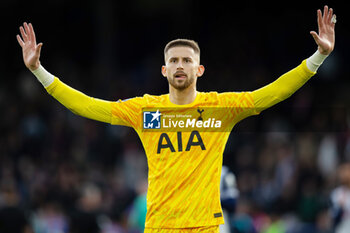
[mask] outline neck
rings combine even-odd
[[[183,90],[180,90],[176,89],[170,85],[169,86],[169,97],[170,101],[174,104],[181,105],[189,104],[193,102],[195,99],[197,94],[196,87],[195,85],[192,85],[187,88]]]

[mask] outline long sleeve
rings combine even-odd
[[[251,92],[253,99],[255,108],[258,113],[286,99],[294,93],[310,79],[316,72],[313,72],[308,69],[306,63],[305,59],[300,65],[279,77],[278,79],[271,83],[261,88]]]
[[[111,104],[112,102],[90,97],[72,88],[65,84],[56,77],[55,77],[54,81],[49,86],[45,88],[50,95],[51,95],[62,104],[74,113],[81,116],[91,119],[107,123],[111,123],[112,119],[112,108]]]

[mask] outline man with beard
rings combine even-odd
[[[169,85],[169,94],[157,96],[148,94],[122,101],[107,101],[89,97],[82,93],[73,89],[45,70],[40,64],[39,58],[42,43],[37,44],[33,28],[31,24],[24,23],[24,27],[20,27],[22,39],[18,34],[17,39],[22,48],[25,65],[29,68],[52,96],[73,112],[88,118],[112,124],[132,127],[138,133],[145,150],[149,167],[147,201],[147,213],[145,227],[145,232],[178,232],[182,231],[195,232],[219,232],[218,224],[224,224],[223,215],[220,203],[220,176],[224,149],[231,130],[237,122],[249,116],[258,114],[263,110],[268,108],[289,97],[314,75],[326,57],[333,51],[335,36],[334,32],[335,16],[332,9],[325,6],[323,13],[319,9],[317,15],[319,32],[310,32],[318,46],[317,51],[297,67],[286,73],[270,84],[257,90],[249,92],[228,92],[224,93],[210,92],[198,92],[196,88],[197,80],[204,72],[204,66],[200,64],[200,50],[198,45],[195,41],[186,39],[179,39],[171,41],[165,46],[164,53],[165,63],[162,67],[162,75],[167,78]]]

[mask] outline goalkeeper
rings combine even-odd
[[[39,61],[42,43],[37,44],[35,34],[31,24],[24,23],[17,38],[19,44],[22,48],[24,62],[27,68],[33,73],[46,89],[49,94],[74,113],[95,120],[112,124],[132,127],[140,137],[146,153],[149,170],[148,177],[147,210],[145,232],[219,232],[219,224],[225,224],[220,203],[220,176],[224,149],[230,133],[236,123],[249,116],[257,114],[266,109],[289,97],[311,78],[325,59],[334,50],[335,36],[334,28],[336,20],[332,9],[325,6],[323,11],[317,10],[318,32],[310,31],[318,47],[317,51],[298,66],[281,76],[273,82],[257,90],[244,92],[199,92],[196,88],[197,79],[204,74],[204,66],[200,64],[200,50],[198,44],[192,40],[180,39],[171,41],[165,46],[164,53],[165,63],[162,67],[162,75],[168,80],[170,93],[158,96],[145,94],[141,97],[137,97],[121,101],[108,101],[90,97],[66,85],[58,78],[46,71]],[[164,131],[151,128],[155,125],[160,126],[160,118],[164,113],[158,109],[167,108],[176,108],[183,114],[194,109],[200,114],[196,125],[200,126],[212,118],[205,109],[207,107],[218,109],[215,113],[215,118],[221,128],[220,131],[190,130],[177,127],[175,131]],[[157,109],[157,111],[143,112],[145,108]],[[152,115],[149,119],[145,122],[146,113]]]

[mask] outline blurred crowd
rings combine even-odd
[[[323,6],[304,3],[302,10],[285,7],[266,15],[262,3],[257,6],[253,1],[244,1],[236,11],[226,5],[180,0],[167,4],[163,1],[156,1],[152,4],[145,1],[86,1],[83,6],[75,2],[55,1],[38,9],[34,6],[18,7],[19,1],[4,2],[6,20],[3,26],[6,35],[1,38],[6,46],[4,54],[12,54],[9,58],[0,57],[2,69],[0,92],[0,233],[125,233],[138,233],[143,231],[146,212],[147,160],[138,135],[130,128],[99,123],[74,115],[49,96],[31,73],[25,69],[15,37],[19,26],[25,19],[33,23],[39,41],[44,43],[41,60],[44,67],[69,85],[91,96],[111,100],[124,99],[145,94],[163,94],[168,92],[167,81],[160,75],[160,68],[163,63],[162,49],[169,40],[181,37],[197,40],[201,48],[201,60],[206,68],[205,74],[198,82],[198,91],[232,91],[253,90],[271,82],[312,54],[317,49],[308,31],[316,29],[316,9]],[[255,116],[244,120],[235,127],[227,143],[224,155],[225,175],[223,179],[222,201],[226,223],[223,232],[242,233],[312,233],[349,232],[350,204],[349,162],[350,158],[350,94],[346,56],[349,52],[347,24],[339,15],[346,15],[345,7],[333,6],[339,19],[335,51],[324,63],[316,76],[289,99]],[[181,17],[169,17],[180,13]]]
[[[136,134],[127,128],[98,123],[78,117],[65,110],[56,103],[48,101],[49,106],[37,99],[24,100],[23,107],[19,108],[10,101],[5,102],[7,111],[3,111],[6,125],[2,125],[0,175],[0,232],[33,232],[37,233],[56,232],[104,232],[108,233],[121,232],[138,232],[143,227],[145,214],[145,195],[147,188],[147,167],[145,154],[139,142]],[[33,88],[37,83],[28,73],[24,75],[29,77],[31,81],[28,88]],[[47,95],[44,99],[51,99]]]

